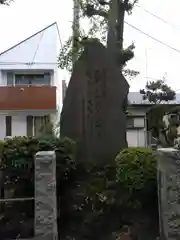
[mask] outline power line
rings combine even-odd
[[[57,23],[56,24],[57,30],[60,43],[61,47],[62,49],[63,47],[60,31]]]
[[[173,47],[160,40],[158,40],[158,39],[143,31],[137,27],[125,21],[124,20],[125,24],[127,24],[129,26],[142,34],[143,34],[155,41],[165,46],[170,49],[179,53],[180,53],[180,50]],[[32,62],[34,63],[30,62],[2,62],[4,61],[0,62],[0,65],[25,65],[40,64],[58,64],[58,62]]]
[[[180,31],[180,28],[179,28],[175,25],[162,18],[155,14],[144,8],[137,4],[134,6],[136,6],[141,9],[145,12],[159,20],[168,25],[179,31]]]
[[[159,78],[147,77],[146,78],[148,79],[157,81],[161,79]]]
[[[143,31],[137,27],[125,21],[124,20],[125,24],[127,24],[129,26],[142,34],[143,34],[155,41],[165,46],[170,49],[179,53],[180,53],[180,50],[173,47],[158,39]],[[17,65],[21,64],[26,65],[32,64],[32,63],[26,62],[0,62],[0,65],[4,65],[2,64],[7,65],[5,64],[10,65]],[[58,64],[58,62],[34,62],[33,64]]]
[[[45,64],[50,65],[56,65],[59,63],[57,62],[32,62],[34,63],[30,62],[2,62],[4,61],[0,62],[0,65],[26,65],[30,66],[35,65],[47,65]]]
[[[171,48],[170,49],[175,51],[179,53],[180,53],[180,50],[176,49],[177,48],[172,47],[169,45],[165,43],[160,40],[159,40],[156,38],[145,32],[144,32],[138,28],[129,23],[125,21],[126,24],[137,31],[143,34],[157,42],[167,47],[167,48]]]
[[[37,45],[37,48],[36,49],[31,63],[33,64],[38,51],[40,46],[40,44],[44,35],[44,30],[41,34],[39,41]]]

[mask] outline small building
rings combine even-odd
[[[50,122],[54,124],[59,121],[62,104],[62,84],[59,78],[59,71],[57,63],[57,60],[60,48],[60,41],[58,33],[58,27],[56,23],[54,23],[45,28],[0,54],[0,140],[2,140],[8,136],[33,136],[37,135],[42,125],[45,125]]]
[[[156,142],[155,141],[152,137],[150,132],[147,131],[147,120],[146,118],[148,110],[154,105],[152,104],[146,100],[142,100],[142,95],[138,92],[130,92],[128,96],[129,103],[128,107],[127,126],[127,139],[129,147],[146,147]],[[176,100],[173,101],[169,101],[168,104],[176,105],[180,105],[180,94],[176,93]]]

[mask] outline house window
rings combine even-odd
[[[27,116],[27,136],[38,136],[40,132],[44,131],[49,124],[50,122],[50,116],[48,115],[44,115],[46,116]]]
[[[6,116],[6,136],[11,136],[12,134],[12,117],[10,116]]]
[[[15,85],[50,85],[50,73],[47,73],[43,74],[24,74],[26,75],[22,74],[15,74]]]
[[[133,128],[134,126],[134,118],[133,117],[129,117],[128,115],[127,120],[127,128]]]

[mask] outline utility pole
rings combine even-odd
[[[79,37],[80,25],[80,4],[79,0],[73,0],[73,5],[74,3],[73,10],[73,23],[72,28],[73,32],[72,49],[73,49],[72,60],[72,64],[73,66],[77,58],[77,46]]]

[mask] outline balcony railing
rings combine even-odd
[[[15,86],[0,86],[0,110],[55,110],[56,108],[56,87],[52,86],[33,86],[21,85],[17,85]]]

